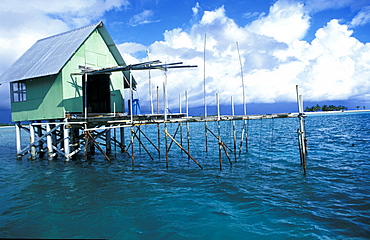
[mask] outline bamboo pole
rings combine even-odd
[[[168,157],[169,159],[168,152],[168,136],[169,135],[165,134],[165,149],[166,165],[166,169],[168,169]],[[165,121],[164,126],[164,132],[167,133],[167,125]]]
[[[158,145],[157,149],[158,153],[158,157],[159,159],[161,155],[161,151],[160,147],[161,145],[160,134],[160,123],[158,123],[157,126],[157,137]]]
[[[298,135],[298,139],[300,154],[301,165],[303,169],[304,174],[306,174],[307,146],[306,142],[305,129],[305,118],[306,116],[303,111],[303,99],[302,95],[299,95],[299,92],[298,85],[296,85],[297,101],[299,115],[298,113],[299,123],[299,128],[297,131]]]
[[[144,149],[151,159],[154,160],[154,159],[151,155],[150,153],[141,140],[140,137],[139,138],[135,132],[134,133],[134,137],[135,136],[137,140],[138,138],[139,143]],[[139,130],[140,132],[140,129]]]
[[[134,168],[135,161],[134,154],[134,134],[135,134],[134,130],[132,125],[130,129],[131,129],[131,154],[132,168]]]
[[[108,156],[104,151],[95,140],[91,133],[89,132],[91,131],[86,131],[87,135],[92,143],[97,147],[99,151],[103,154],[108,161],[111,162],[110,158]]]
[[[237,146],[236,129],[235,122],[234,118],[233,118],[232,121],[233,136],[234,154],[234,159],[235,163],[237,159],[236,150]],[[233,98],[231,95],[231,100],[232,112],[232,116],[234,117],[235,115],[234,104]]]
[[[129,77],[130,76],[129,82],[130,80],[130,116],[131,124],[133,124],[133,94],[132,79],[132,73],[130,70],[129,74],[130,73]]]
[[[190,157],[202,170],[204,168],[191,156],[189,152],[188,152],[173,138],[167,131],[167,129],[164,130],[166,136],[167,136],[173,140],[171,141],[174,141],[176,145]]]
[[[207,107],[206,90],[206,34],[205,32],[204,39],[204,61],[203,82],[204,100],[204,108],[205,126],[205,140],[206,152],[208,152],[208,140],[207,123],[206,119],[207,117]]]
[[[148,89],[149,87],[149,92],[150,104],[151,114],[154,114],[153,100],[152,97],[152,87],[151,76],[151,72],[149,68],[148,70],[149,84]],[[150,62],[150,58],[149,51],[147,48],[147,58],[148,62]]]

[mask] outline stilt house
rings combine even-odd
[[[82,68],[100,69],[107,67],[126,65],[123,59],[103,23],[94,24],[39,40],[14,63],[2,76],[2,81],[10,82],[11,100],[12,122],[63,119],[67,116],[83,114],[86,109],[88,114],[104,114],[124,112],[124,87],[128,88],[127,84],[129,77],[129,71],[106,73],[90,75],[79,74]]]

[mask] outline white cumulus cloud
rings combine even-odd
[[[263,102],[267,103],[291,101],[296,101],[295,88],[296,84],[300,86],[300,90],[306,100],[316,101],[335,100],[344,100],[354,98],[365,98],[370,91],[370,43],[363,43],[352,36],[353,32],[348,26],[334,19],[318,30],[313,41],[309,42],[302,40],[310,26],[310,17],[302,4],[290,1],[278,1],[270,9],[269,13],[246,26],[238,26],[234,20],[227,16],[225,7],[221,7],[212,11],[205,11],[201,19],[188,30],[178,28],[165,31],[163,41],[158,41],[150,45],[151,59],[159,59],[166,63],[182,61],[186,64],[198,64],[198,69],[186,69],[170,70],[167,74],[170,108],[176,108],[178,104],[178,96],[186,90],[189,91],[190,106],[201,106],[203,102],[203,76],[205,68],[207,102],[215,105],[215,94],[220,92],[221,102],[228,104],[232,95],[236,104],[242,103],[242,85],[236,41],[239,45],[247,97],[247,102]],[[139,94],[144,105],[148,105],[148,72],[134,72],[136,79],[139,83]],[[156,86],[162,89],[164,78],[163,72],[157,71],[152,71],[153,93]],[[206,39],[206,64],[203,63],[205,37]],[[131,58],[131,61],[145,61],[146,59]]]

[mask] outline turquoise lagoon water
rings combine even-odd
[[[111,154],[112,163],[107,162],[99,152],[86,162],[83,158],[65,163],[61,157],[51,161],[44,159],[33,161],[27,159],[15,160],[14,128],[0,128],[1,153],[0,158],[0,238],[58,238],[149,239],[370,239],[370,114],[341,114],[332,115],[309,116],[305,119],[309,149],[307,175],[302,174],[297,143],[298,118],[253,120],[248,122],[249,152],[243,150],[237,159],[231,154],[232,166],[223,153],[223,171],[219,171],[219,153],[216,139],[209,133],[209,150],[205,152],[204,123],[190,123],[191,154],[206,169],[202,170],[174,145],[171,147],[168,170],[165,164],[163,140],[161,159],[147,141],[146,145],[155,160],[150,159],[143,148],[139,148],[136,140],[135,167],[131,163],[131,158],[126,154],[118,152]],[[221,122],[222,139],[233,149],[231,122]],[[156,143],[156,126],[141,128]],[[236,122],[239,140],[243,122]],[[217,123],[208,123],[209,127],[217,134]],[[173,135],[178,125],[169,125],[169,130]],[[186,132],[183,124],[183,144],[186,148]]]

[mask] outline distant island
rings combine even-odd
[[[337,106],[331,105],[323,105],[322,107],[317,104],[316,106],[308,107],[305,108],[305,112],[309,112],[326,111],[337,111],[348,110],[348,107],[343,106],[341,105]]]

